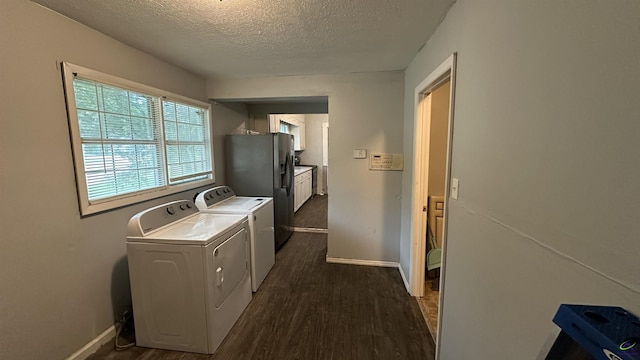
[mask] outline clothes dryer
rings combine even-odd
[[[240,214],[248,217],[250,237],[250,260],[252,289],[255,293],[275,263],[274,207],[272,197],[248,197],[236,196],[233,190],[227,186],[219,186],[202,192],[196,196],[195,203],[201,212],[220,214]]]
[[[192,201],[175,201],[140,212],[132,217],[128,224],[127,249],[137,346],[211,354],[215,351],[248,304],[252,297],[249,267],[249,229],[247,217],[239,215],[200,213]]]

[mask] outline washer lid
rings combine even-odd
[[[212,210],[216,212],[241,213],[248,213],[252,212],[268,202],[273,202],[272,198],[268,197],[240,197],[236,196],[217,203],[209,207],[207,210]]]
[[[141,237],[133,236],[128,237],[128,242],[139,242],[160,243],[190,245],[205,245],[215,240],[220,236],[246,220],[246,216],[227,214],[211,214],[201,213],[169,225],[158,230]]]

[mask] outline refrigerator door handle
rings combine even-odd
[[[284,183],[282,187],[286,189],[287,196],[288,195],[290,195],[293,182],[293,172],[291,168],[291,161],[290,159],[291,157],[289,153],[287,153],[285,163],[285,170],[284,179],[285,179]]]
[[[290,194],[293,187],[294,181],[294,168],[293,161],[289,161],[289,182],[287,192],[288,196]],[[290,159],[293,157],[289,156],[288,159]]]

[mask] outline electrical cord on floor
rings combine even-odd
[[[121,345],[118,341],[122,332],[126,327],[128,331],[133,329],[133,316],[132,311],[126,310],[122,312],[122,317],[120,321],[116,322],[115,349],[117,351],[122,351],[134,346],[135,346],[135,340],[129,343]]]

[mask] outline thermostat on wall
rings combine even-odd
[[[369,170],[383,170],[388,171],[392,170],[397,171],[403,171],[403,154],[397,154],[375,153],[371,153],[370,156]]]
[[[367,150],[365,149],[354,149],[353,152],[353,158],[358,159],[366,159],[367,157]]]

